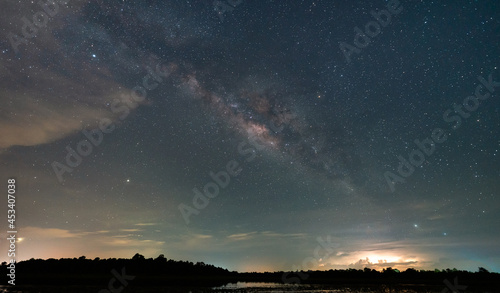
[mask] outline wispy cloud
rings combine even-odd
[[[248,240],[256,238],[275,238],[273,237],[280,238],[299,237],[303,237],[307,235],[303,233],[293,233],[289,234],[283,233],[278,233],[270,231],[266,231],[260,232],[254,231],[252,232],[233,234],[227,236],[227,239],[238,241]]]
[[[397,261],[388,261],[385,259],[379,259],[372,262],[368,257],[358,261],[354,263],[350,263],[348,266],[349,268],[362,269],[366,267],[369,268],[380,270],[380,269],[389,267],[396,268],[396,267],[402,269],[402,268],[417,267],[420,265],[418,261],[412,260],[405,260],[401,259]]]
[[[22,233],[24,237],[36,240],[48,239],[67,238],[80,238],[93,233],[89,232],[73,231],[63,229],[53,228],[26,227],[22,228]]]
[[[130,92],[113,74],[108,65],[87,62],[91,56],[87,58],[62,52],[60,38],[55,37],[54,29],[61,34],[68,24],[64,20],[66,15],[74,13],[86,2],[80,1],[60,6],[59,11],[37,35],[26,44],[22,44],[19,55],[14,54],[9,41],[5,44],[8,48],[0,59],[0,99],[4,102],[0,114],[0,150],[15,146],[34,146],[53,142],[86,128],[95,126],[101,118],[117,119],[110,110],[108,105],[122,94]],[[3,1],[2,6],[3,16],[0,23],[4,29],[0,33],[0,40],[8,40],[8,33],[14,33],[22,36],[23,16],[33,15],[33,9],[41,9],[37,4],[21,5],[14,1]],[[140,62],[134,59],[135,67]]]
[[[131,228],[133,229],[120,229],[120,231],[127,232],[133,232],[144,231],[141,229],[137,229]]]
[[[56,228],[47,228],[28,226],[30,227],[24,227],[18,233],[25,239],[19,243],[19,251],[18,260],[33,258],[46,258],[73,257],[77,255],[85,255],[89,257],[103,256],[116,257],[131,257],[137,252],[147,255],[156,255],[163,252],[165,242],[157,239],[149,239],[133,234],[123,234],[124,230],[135,230],[133,229],[127,229],[91,231],[80,231]],[[90,242],[94,244],[91,248],[86,244]],[[2,241],[1,248],[5,245]]]
[[[248,240],[254,237],[257,233],[258,232],[250,232],[248,233],[244,233],[234,234],[227,236],[228,239],[235,240],[237,241]]]

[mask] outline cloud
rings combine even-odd
[[[457,247],[471,249],[478,246],[477,240],[471,239],[465,239],[461,237],[446,236],[446,237],[417,238],[393,241],[379,241],[370,243],[361,237],[357,240],[351,239],[343,245],[343,250],[329,257],[326,261],[330,268],[336,268],[340,269],[351,268],[362,269],[366,267],[379,270],[389,267],[396,268],[403,270],[407,268],[426,269],[438,267],[447,267],[451,265],[449,259],[457,261],[452,252]],[[486,251],[490,251],[498,246],[492,241],[485,241],[479,244]]]
[[[70,46],[72,50],[97,37],[101,31],[97,28],[90,30],[75,30],[77,19],[74,14],[86,1],[71,2],[68,7],[60,5],[59,13],[49,21],[47,27],[40,28],[38,34],[30,40],[28,45],[24,44],[20,45],[18,55],[14,54],[8,41],[8,32],[19,34],[23,25],[21,18],[25,15],[29,20],[35,12],[43,9],[34,3],[20,4],[16,1],[6,1],[1,5],[5,16],[0,21],[6,28],[0,32],[0,37],[8,48],[0,60],[0,86],[3,90],[0,94],[3,105],[0,115],[0,150],[15,146],[34,146],[53,142],[90,127],[95,127],[100,119],[108,118],[116,121],[116,116],[110,109],[110,104],[123,94],[130,94],[130,90],[120,82],[111,69],[113,64],[93,61],[89,52],[79,50],[73,55],[67,44],[61,42],[60,38],[55,37],[55,30],[59,36],[69,34],[76,39]],[[142,62],[151,61],[150,55],[141,58],[129,56],[128,69],[132,71],[142,67]]]
[[[62,229],[54,228],[47,228],[33,227],[27,226],[29,227],[24,227],[21,231],[25,238],[29,238],[35,240],[49,239],[68,238],[81,238],[89,234],[88,232],[79,232]]]
[[[70,108],[52,107],[45,103],[36,103],[32,98],[25,98],[22,109],[15,110],[15,117],[7,117],[3,114],[0,118],[0,148],[8,148],[15,145],[24,146],[32,146],[49,143],[74,133],[90,123],[95,124],[97,120],[109,116],[105,112],[101,110],[80,105]]]
[[[360,259],[354,263],[350,263],[347,267],[357,269],[370,268],[380,270],[380,269],[389,267],[396,268],[406,268],[419,266],[419,262],[414,260],[403,260],[401,259],[397,261],[388,261],[385,259],[379,259],[373,262],[367,257],[364,259]]]
[[[122,230],[131,230],[129,229],[90,231],[84,231],[55,228],[46,228],[30,226],[21,228],[18,234],[23,236],[23,241],[18,244],[19,248],[18,260],[33,258],[50,258],[73,257],[77,255],[85,255],[89,257],[103,256],[110,257],[130,257],[139,252],[145,255],[153,256],[163,252],[165,243],[164,241],[149,239],[144,239],[140,236],[132,234],[121,234]],[[0,246],[1,249],[6,249],[4,242]],[[6,234],[1,237],[7,238]],[[90,247],[88,243],[94,244]]]
[[[156,245],[160,246],[166,243],[162,241],[158,241],[147,239],[142,240],[123,237],[125,238],[121,239],[123,238],[117,239],[107,239],[102,242],[110,246],[117,247],[121,246],[130,247],[128,248],[134,247],[139,248],[146,243],[150,245]]]
[[[127,232],[133,232],[144,231],[141,229],[120,229],[120,231]]]
[[[213,236],[210,235],[196,234],[192,236],[195,238],[200,239],[209,239],[213,237]]]
[[[228,239],[236,241],[248,240],[256,238],[261,238],[259,239],[266,238],[274,237],[278,238],[297,237],[304,237],[306,234],[301,233],[285,234],[268,231],[260,232],[255,231],[251,232],[228,235],[227,238]]]
[[[257,233],[258,232],[250,232],[248,233],[233,234],[228,236],[227,237],[227,238],[233,240],[237,241],[248,240],[254,237]]]
[[[0,114],[0,148],[8,148],[15,145],[26,146],[33,146],[52,142],[65,137],[85,128],[97,125],[98,121],[103,118],[116,119],[115,115],[106,106],[126,91],[110,78],[105,78],[98,72],[73,72],[79,78],[70,77],[57,73],[54,69],[40,65],[28,66],[26,70],[20,72],[15,70],[11,63],[7,69],[4,62],[0,61],[0,65],[5,70],[0,70],[0,85],[3,89],[1,95],[5,108]],[[66,70],[66,68],[59,68],[59,70]],[[17,65],[23,67],[22,63]]]
[[[133,225],[140,226],[154,226],[159,224],[157,223],[138,223]]]
[[[296,237],[301,238],[307,236],[307,234],[303,233],[278,233],[270,231],[265,231],[260,234],[267,237]]]

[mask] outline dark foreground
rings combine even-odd
[[[161,255],[155,259],[147,259],[137,254],[131,259],[99,259],[89,260],[84,257],[69,259],[30,260],[17,263],[15,269],[15,286],[0,286],[0,292],[64,292],[131,293],[154,292],[307,292],[482,292],[500,292],[500,274],[489,272],[482,268],[475,272],[462,271],[454,269],[427,271],[408,269],[402,272],[388,267],[381,272],[369,269],[359,270],[352,269],[346,270],[258,273],[245,273],[231,272],[225,269],[202,263],[169,260]],[[10,271],[5,263],[1,265],[0,285],[8,285]]]

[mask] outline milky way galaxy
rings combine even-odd
[[[18,259],[76,257],[132,257],[136,252],[152,258],[162,254],[171,259],[199,261],[239,271],[287,270],[313,254],[319,236],[336,244],[334,252],[315,263],[311,269],[410,267],[421,269],[447,268],[500,270],[499,229],[500,124],[498,86],[500,78],[498,46],[499,8],[497,2],[458,0],[444,4],[413,1],[241,1],[225,10],[210,1],[58,1],[56,6],[7,0],[1,3],[0,140],[1,181],[16,178],[18,193],[16,217],[20,238]],[[378,19],[392,4],[400,10],[390,18]],[[178,207],[189,207],[189,222]],[[435,142],[446,135],[446,140],[425,145],[434,134]],[[348,61],[342,48],[351,48]]]

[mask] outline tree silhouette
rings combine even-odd
[[[132,260],[138,261],[139,260],[145,260],[145,257],[142,255],[138,253],[136,253],[132,258]]]
[[[320,271],[269,272],[265,273],[245,273],[231,272],[226,269],[202,262],[179,261],[168,259],[162,253],[155,258],[146,258],[137,252],[131,259],[101,258],[88,259],[84,256],[77,258],[45,259],[32,259],[16,263],[16,271],[23,272],[16,276],[16,283],[27,284],[38,287],[49,286],[89,286],[93,288],[105,287],[119,273],[134,277],[129,286],[146,287],[182,286],[193,285],[206,286],[210,287],[219,286],[232,282],[285,282],[282,276],[287,275],[287,280],[307,274],[308,278],[301,278],[301,283],[318,284],[335,284],[342,287],[348,284],[379,286],[403,286],[400,284],[418,284],[432,286],[443,286],[443,280],[451,281],[458,277],[459,283],[468,286],[468,290],[485,291],[495,291],[497,286],[500,282],[500,273],[491,273],[483,267],[479,267],[477,272],[470,272],[454,269],[432,270],[428,271],[409,268],[400,273],[396,268],[389,267],[379,271],[370,268]],[[0,268],[0,282],[7,284],[8,262],[3,262]],[[73,292],[70,290],[58,292]]]
[[[167,262],[167,258],[163,255],[165,254],[161,254],[156,258],[155,257],[154,261],[162,263],[166,263]]]

